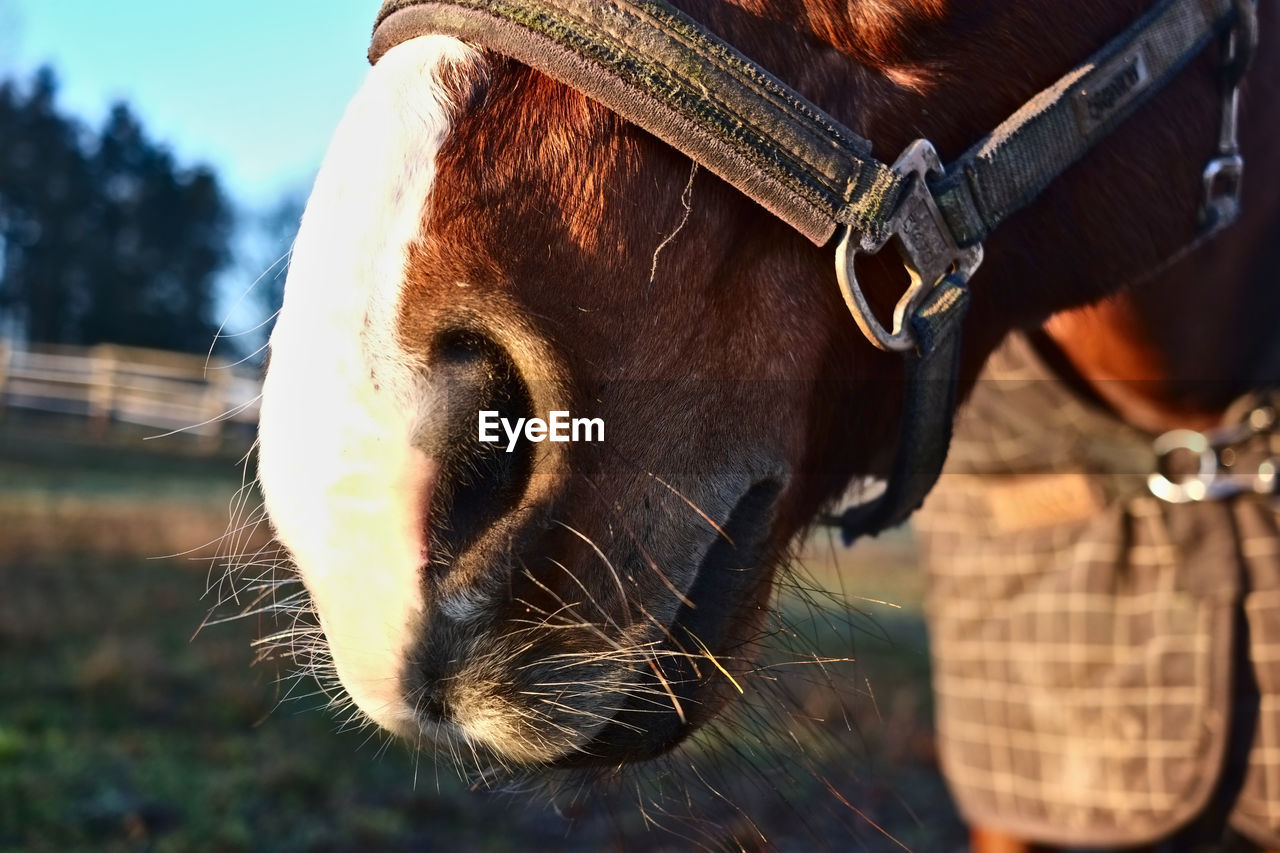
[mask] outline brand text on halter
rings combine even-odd
[[[514,421],[501,417],[499,411],[481,410],[478,414],[478,440],[483,443],[497,444],[503,440],[498,428],[506,436],[506,452],[513,452],[521,436],[530,442],[539,443],[544,441],[559,442],[603,442],[605,431],[603,418],[571,418],[569,411],[553,410],[546,421],[540,418],[519,418]]]

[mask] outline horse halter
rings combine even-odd
[[[841,527],[847,540],[901,523],[922,503],[941,471],[950,441],[962,322],[968,303],[967,281],[982,262],[982,240],[1163,87],[1218,35],[1224,39],[1221,130],[1217,152],[1205,169],[1204,233],[1224,227],[1237,216],[1243,164],[1236,138],[1238,90],[1257,40],[1255,0],[1161,0],[1120,35],[1031,100],[953,163],[944,167],[931,143],[918,139],[890,166],[871,156],[872,145],[664,0],[386,0],[379,14],[369,55],[371,63],[405,40],[432,33],[454,36],[525,63],[598,101],[706,167],[819,245],[835,240],[836,273],[844,299],[866,339],[881,349],[903,353],[907,361],[904,414],[892,473],[883,496],[828,520]],[[872,313],[853,270],[857,254],[878,252],[893,242],[911,279],[887,329]]]

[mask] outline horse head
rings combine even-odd
[[[262,413],[260,477],[273,523],[311,593],[341,683],[364,715],[403,737],[506,766],[608,765],[661,754],[711,717],[748,682],[776,571],[793,539],[856,478],[884,476],[895,449],[902,360],[865,342],[839,296],[829,248],[818,247],[689,159],[585,96],[519,63],[436,34],[399,43],[379,60],[340,123],[303,220],[271,349]],[[686,0],[682,8],[890,155],[923,136],[952,158],[1143,12],[1147,0],[1079,3],[765,0]],[[1217,130],[1217,89],[1207,57],[1149,106],[1141,128],[1125,128],[1022,215],[992,239],[974,295],[960,371],[963,385],[1007,330],[1093,298],[1170,254],[1193,228],[1201,165]],[[558,413],[603,425],[603,440],[538,440],[547,430],[481,441],[481,412],[509,425]],[[858,273],[875,310],[888,311],[901,287],[899,265],[876,255]],[[1138,198],[1147,214],[1117,222],[1100,213]]]

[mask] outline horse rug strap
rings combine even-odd
[[[890,485],[878,509],[854,508],[841,524],[847,536],[876,532],[907,517],[919,505],[945,461],[955,389],[931,390],[955,382],[960,320],[968,300],[955,295],[982,261],[981,241],[1155,93],[1218,34],[1233,26],[1250,38],[1254,10],[1251,0],[1161,0],[1130,28],[1041,93],[945,169],[928,141],[918,140],[890,167],[873,156],[871,144],[665,0],[387,0],[379,13],[369,54],[371,63],[410,38],[433,33],[453,36],[516,59],[596,100],[708,168],[820,246],[839,235],[835,268],[846,302],[865,335],[875,346],[907,354],[909,377],[895,473],[909,470],[910,485]],[[854,259],[859,252],[877,252],[894,239],[913,282],[897,305],[893,330],[884,329],[872,313],[854,275]],[[1239,186],[1238,151],[1227,170]],[[921,328],[934,345],[916,336]]]

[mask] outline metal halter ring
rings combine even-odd
[[[929,141],[921,139],[912,143],[894,164],[893,170],[907,181],[903,196],[882,237],[871,237],[846,227],[836,249],[836,273],[844,299],[857,324],[869,341],[882,350],[902,353],[914,349],[917,343],[909,322],[934,287],[953,271],[967,279],[981,264],[984,252],[980,244],[965,248],[958,246],[929,188],[927,177],[941,177],[945,172],[937,152]],[[891,331],[887,330],[875,316],[857,280],[854,263],[858,254],[876,254],[892,240],[910,277],[910,283],[895,307]]]
[[[1221,500],[1244,494],[1275,495],[1280,491],[1280,459],[1273,451],[1255,465],[1253,472],[1239,470],[1244,466],[1238,455],[1250,441],[1260,436],[1275,437],[1280,426],[1280,418],[1270,402],[1255,407],[1240,423],[1203,432],[1186,429],[1175,429],[1156,438],[1152,445],[1156,470],[1148,476],[1147,485],[1151,494],[1164,501],[1174,504]],[[1196,470],[1182,475],[1175,474],[1172,463],[1179,454],[1188,455]]]
[[[1177,429],[1161,434],[1153,443],[1152,448],[1156,456],[1156,471],[1148,476],[1148,490],[1156,497],[1169,503],[1177,504],[1203,501],[1210,497],[1210,493],[1218,474],[1219,460],[1216,450],[1204,434],[1193,430]],[[1199,458],[1196,474],[1182,477],[1175,481],[1170,478],[1166,462],[1177,453],[1187,453]]]

